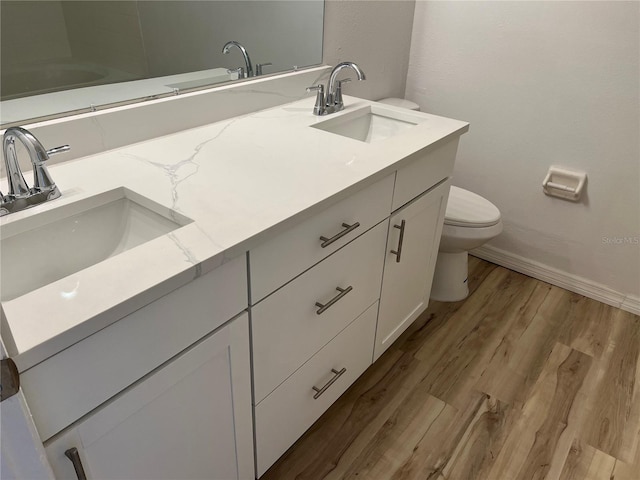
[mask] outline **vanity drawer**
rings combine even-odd
[[[352,195],[278,236],[250,251],[251,285],[252,304],[254,304],[305,270],[318,262],[385,218],[389,216],[395,175],[391,175],[378,182]],[[320,237],[336,240],[323,241]],[[360,225],[350,229],[356,222]]]
[[[384,260],[388,221],[384,221],[270,296],[251,308],[254,369],[254,394],[256,403],[261,401],[310,357],[332,339],[354,319],[379,298]],[[316,302],[326,305],[333,299],[338,299],[324,310]]]
[[[376,302],[342,332],[314,356],[255,408],[255,422],[257,469],[258,478],[322,415],[322,414],[368,367],[372,361],[372,343],[374,339],[378,304]],[[328,386],[321,395],[313,387],[322,391],[324,386]]]
[[[452,174],[458,146],[459,136],[438,148],[427,153],[417,153],[412,156],[416,158],[410,163],[397,171],[393,200],[392,211],[396,210]]]
[[[21,374],[21,383],[42,441],[47,439],[95,408],[242,311],[247,305],[246,256],[243,255],[138,310],[37,365]]]

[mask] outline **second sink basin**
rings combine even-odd
[[[422,118],[409,111],[405,112],[400,112],[396,110],[376,105],[372,105],[317,123],[311,127],[369,143],[392,137],[422,122]]]
[[[191,220],[125,188],[119,188],[89,198],[3,225],[1,231],[1,285],[0,300],[7,301],[25,294],[163,235],[191,222]]]

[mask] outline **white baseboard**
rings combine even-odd
[[[587,279],[568,273],[497,248],[486,245],[470,252],[470,254],[477,257],[551,284],[635,314],[640,316],[640,296],[626,295]]]
[[[640,316],[640,297],[632,296],[627,296],[620,306],[620,308],[624,310],[635,314]]]

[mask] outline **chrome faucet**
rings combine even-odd
[[[317,91],[316,102],[313,113],[316,115],[325,115],[343,110],[344,106],[342,94],[342,84],[351,81],[351,79],[337,80],[337,75],[344,69],[349,68],[355,71],[358,81],[366,80],[366,75],[357,64],[350,62],[341,62],[332,69],[330,76],[327,90],[325,97],[324,90],[324,85],[318,85],[306,88],[308,92],[313,91]]]
[[[10,127],[5,132],[3,138],[3,150],[9,189],[8,194],[4,196],[0,195],[0,216],[19,211],[61,196],[60,192],[46,168],[45,163],[52,155],[71,150],[68,145],[46,150],[33,134],[21,127]],[[22,174],[19,164],[16,149],[16,140],[20,141],[28,151],[33,169],[33,187],[29,188]]]
[[[228,54],[233,46],[234,47],[238,48],[241,52],[244,58],[245,64],[245,71],[241,71],[240,69],[232,71],[238,71],[239,75],[239,78],[249,78],[254,76],[252,64],[247,51],[246,48],[236,41],[228,41],[224,46],[222,50],[222,54]]]

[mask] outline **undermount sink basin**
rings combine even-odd
[[[311,125],[315,128],[364,142],[370,143],[392,137],[420,123],[425,120],[410,111],[403,112],[376,105],[372,105]]]
[[[181,215],[125,188],[119,188],[89,198],[3,225],[1,229],[1,255],[0,259],[1,281],[0,300],[7,301],[42,287],[170,232],[193,221]]]

